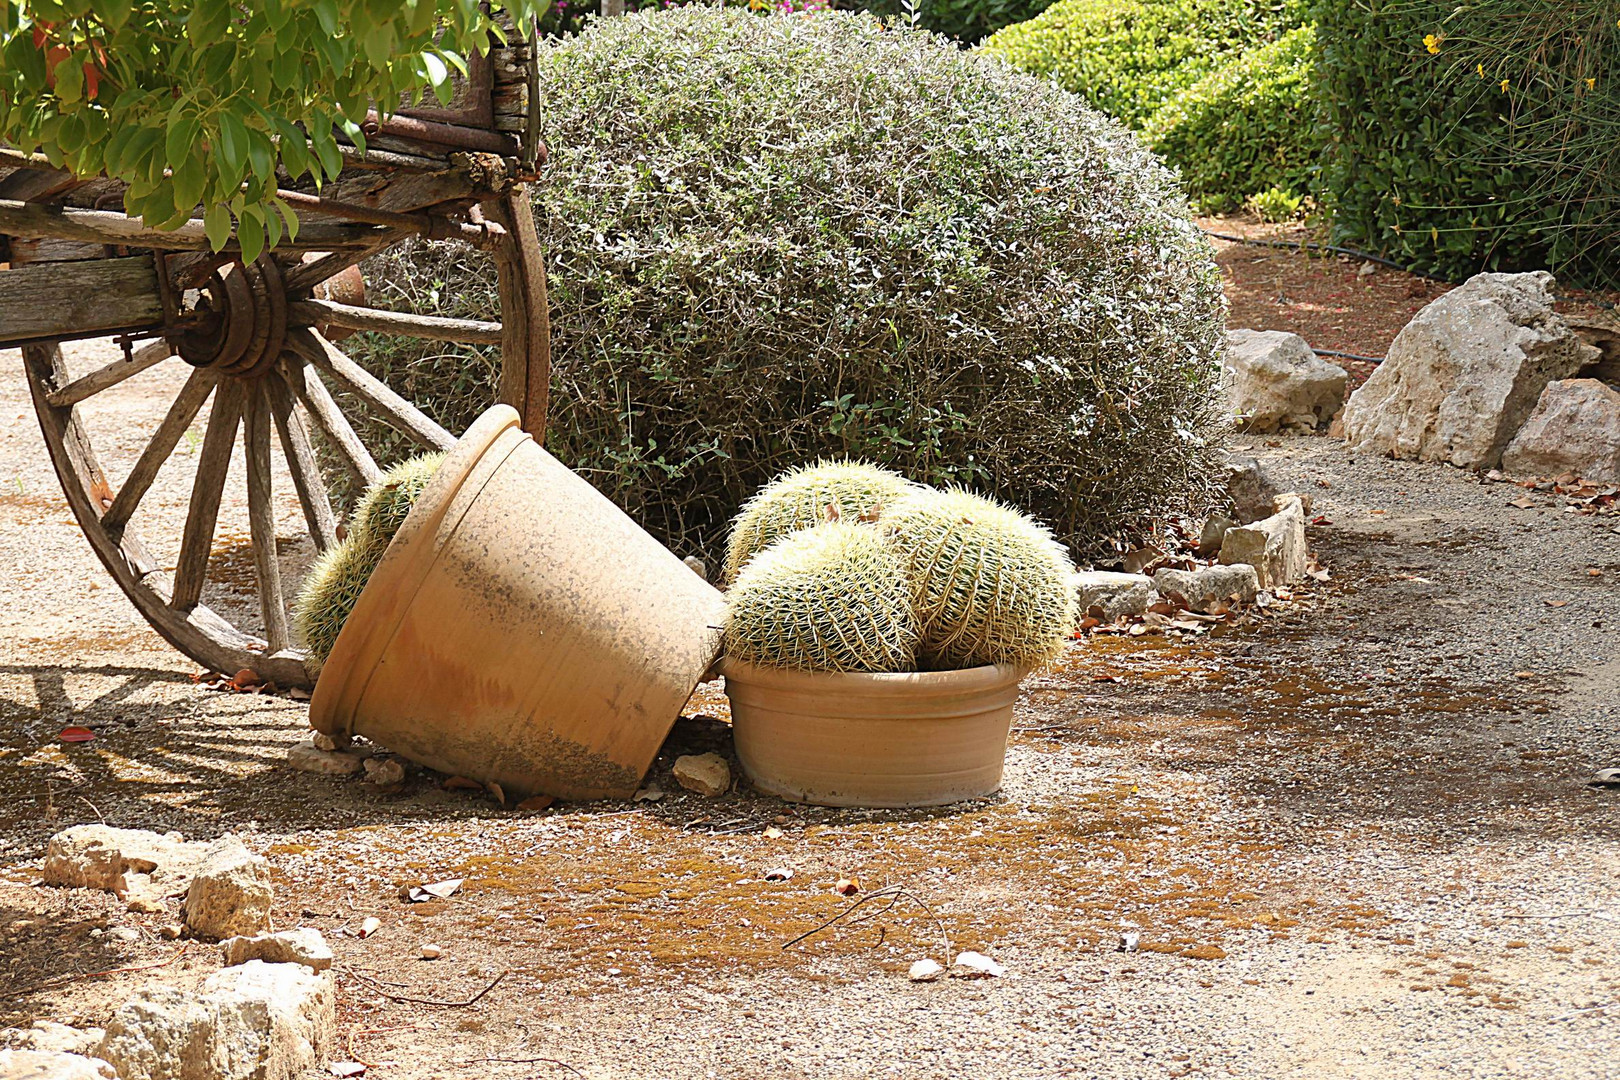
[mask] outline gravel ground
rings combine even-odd
[[[730,747],[723,697],[704,686],[654,768],[664,800],[515,813],[415,773],[395,792],[288,771],[280,761],[305,728],[304,706],[284,698],[210,691],[191,681],[195,668],[148,631],[102,572],[59,499],[12,352],[0,358],[0,750],[0,1024],[101,1021],[141,984],[195,984],[219,964],[213,948],[162,939],[176,912],[129,914],[108,896],[32,885],[49,834],[85,820],[211,836],[234,829],[275,867],[279,925],[318,925],[337,951],[342,1057],[368,1062],[371,1077],[931,1076],[1612,1077],[1620,1009],[1620,793],[1583,786],[1593,769],[1620,763],[1620,517],[1570,513],[1553,493],[1511,508],[1524,491],[1449,469],[1355,457],[1329,438],[1282,438],[1252,447],[1277,475],[1316,500],[1312,542],[1333,578],[1275,617],[1201,638],[1093,638],[1025,686],[1001,797],[931,812],[873,813],[803,809],[742,791],[711,801],[678,790],[667,773],[675,753]],[[183,373],[166,364],[97,400],[93,412],[120,477]],[[946,948],[993,954],[1006,978],[913,985],[903,975],[911,961]],[[832,883],[905,886],[904,901],[782,947],[849,906]],[[225,528],[213,600],[246,611],[239,543]],[[181,459],[156,488],[148,536],[174,524],[190,481]],[[463,876],[452,899],[406,906],[400,885]],[[303,558],[290,503],[282,514],[289,566]],[[93,743],[59,744],[65,724],[91,726]],[[245,520],[237,471],[225,520]],[[470,1008],[395,1000],[463,1001],[502,980]],[[370,914],[384,929],[363,941],[352,932]],[[429,940],[445,948],[439,961],[415,959]],[[1132,928],[1140,951],[1115,951]]]

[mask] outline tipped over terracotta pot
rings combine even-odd
[[[334,737],[362,734],[430,768],[498,784],[509,801],[541,793],[572,799],[631,796],[689,696],[718,653],[724,602],[721,595],[579,476],[567,469],[520,429],[516,411],[497,405],[479,418],[446,457],[374,571],[320,673],[311,705],[311,726]]]
[[[735,746],[742,766],[756,787],[789,800],[823,805],[885,808],[931,806],[990,795],[1000,788],[1007,740],[1023,669],[1002,665],[951,671],[882,674],[810,672],[759,667],[728,658],[719,665],[731,706]]]

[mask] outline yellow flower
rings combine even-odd
[[[1476,66],[1477,73],[1482,79],[1485,75],[1482,63],[1478,63]]]
[[[1591,90],[1595,88],[1595,77],[1588,77],[1586,80],[1587,89]]]
[[[1433,34],[1429,34],[1424,37],[1423,42],[1428,52],[1432,55],[1437,55],[1441,51],[1440,47],[1442,39],[1438,36]]]
[[[1505,78],[1500,82],[1500,88],[1503,93],[1509,92],[1510,81]]]

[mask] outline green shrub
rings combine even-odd
[[[752,17],[742,12],[691,7],[601,21],[542,50],[539,67],[551,159],[533,194],[552,287],[553,381],[547,447],[680,554],[719,550],[730,518],[747,497],[785,468],[822,457],[869,459],[927,483],[970,485],[1028,510],[1081,550],[1099,550],[1110,536],[1204,502],[1223,425],[1218,395],[1224,303],[1217,271],[1172,176],[1136,138],[1058,88],[925,34],[882,28],[870,17],[830,13],[807,18]],[[495,394],[488,352],[364,335],[351,342],[357,356],[451,430],[461,431]],[[367,268],[379,302],[453,315],[495,317],[495,276],[484,259],[452,245],[416,245]]]
[[[1613,4],[1570,5],[1559,0],[1487,0],[1459,7],[1430,0],[1320,0],[1316,13],[1321,53],[1317,88],[1329,147],[1321,184],[1337,241],[1371,248],[1421,271],[1457,279],[1482,270],[1549,268],[1575,282],[1620,284],[1620,33]]]
[[[1244,202],[1262,221],[1274,223],[1292,221],[1298,217],[1304,205],[1304,198],[1282,188],[1274,187],[1253,194]]]
[[[1027,72],[1055,78],[1063,87],[1086,98],[1092,105],[1134,127],[1142,126],[1155,112],[1242,51],[1275,39],[1279,34],[1302,23],[1303,0],[1060,0],[1033,19],[996,32],[981,46]]]
[[[1235,57],[1195,83],[1152,116],[1144,126],[1144,139],[1178,169],[1190,195],[1215,209],[1226,209],[1253,193],[1275,188],[1298,195],[1309,194],[1318,148],[1313,134],[1314,108],[1310,93],[1315,56],[1315,28],[1305,26],[1292,29],[1275,41]]]

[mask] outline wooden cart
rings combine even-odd
[[[121,213],[123,186],[115,180],[74,178],[41,158],[0,147],[0,267],[0,340],[0,348],[20,347],[36,413],[68,503],[99,558],[146,620],[175,647],[210,670],[231,673],[246,668],[284,688],[312,684],[301,653],[290,639],[272,499],[272,454],[282,452],[315,550],[336,544],[340,526],[317,461],[312,428],[358,484],[376,480],[382,471],[331,392],[334,387],[424,448],[447,449],[455,437],[333,345],[341,331],[362,330],[501,346],[500,400],[513,405],[538,439],[543,433],[550,367],[545,277],[524,182],[545,162],[532,97],[532,46],[519,40],[474,60],[449,107],[368,119],[366,154],[345,143],[343,174],[318,192],[290,182],[281,193],[300,215],[299,236],[244,266],[234,240],[220,253],[210,251],[200,216],[175,231],[156,231]],[[466,240],[489,251],[499,269],[500,324],[376,311],[359,305],[359,262],[413,237]],[[110,485],[79,404],[162,362],[190,364],[192,370],[120,488]],[[224,487],[239,432],[244,441],[249,526],[263,633],[240,627],[201,602]],[[174,567],[160,567],[129,522],[208,399],[213,398]],[[70,377],[58,345],[65,340],[116,337],[126,355],[98,370]]]

